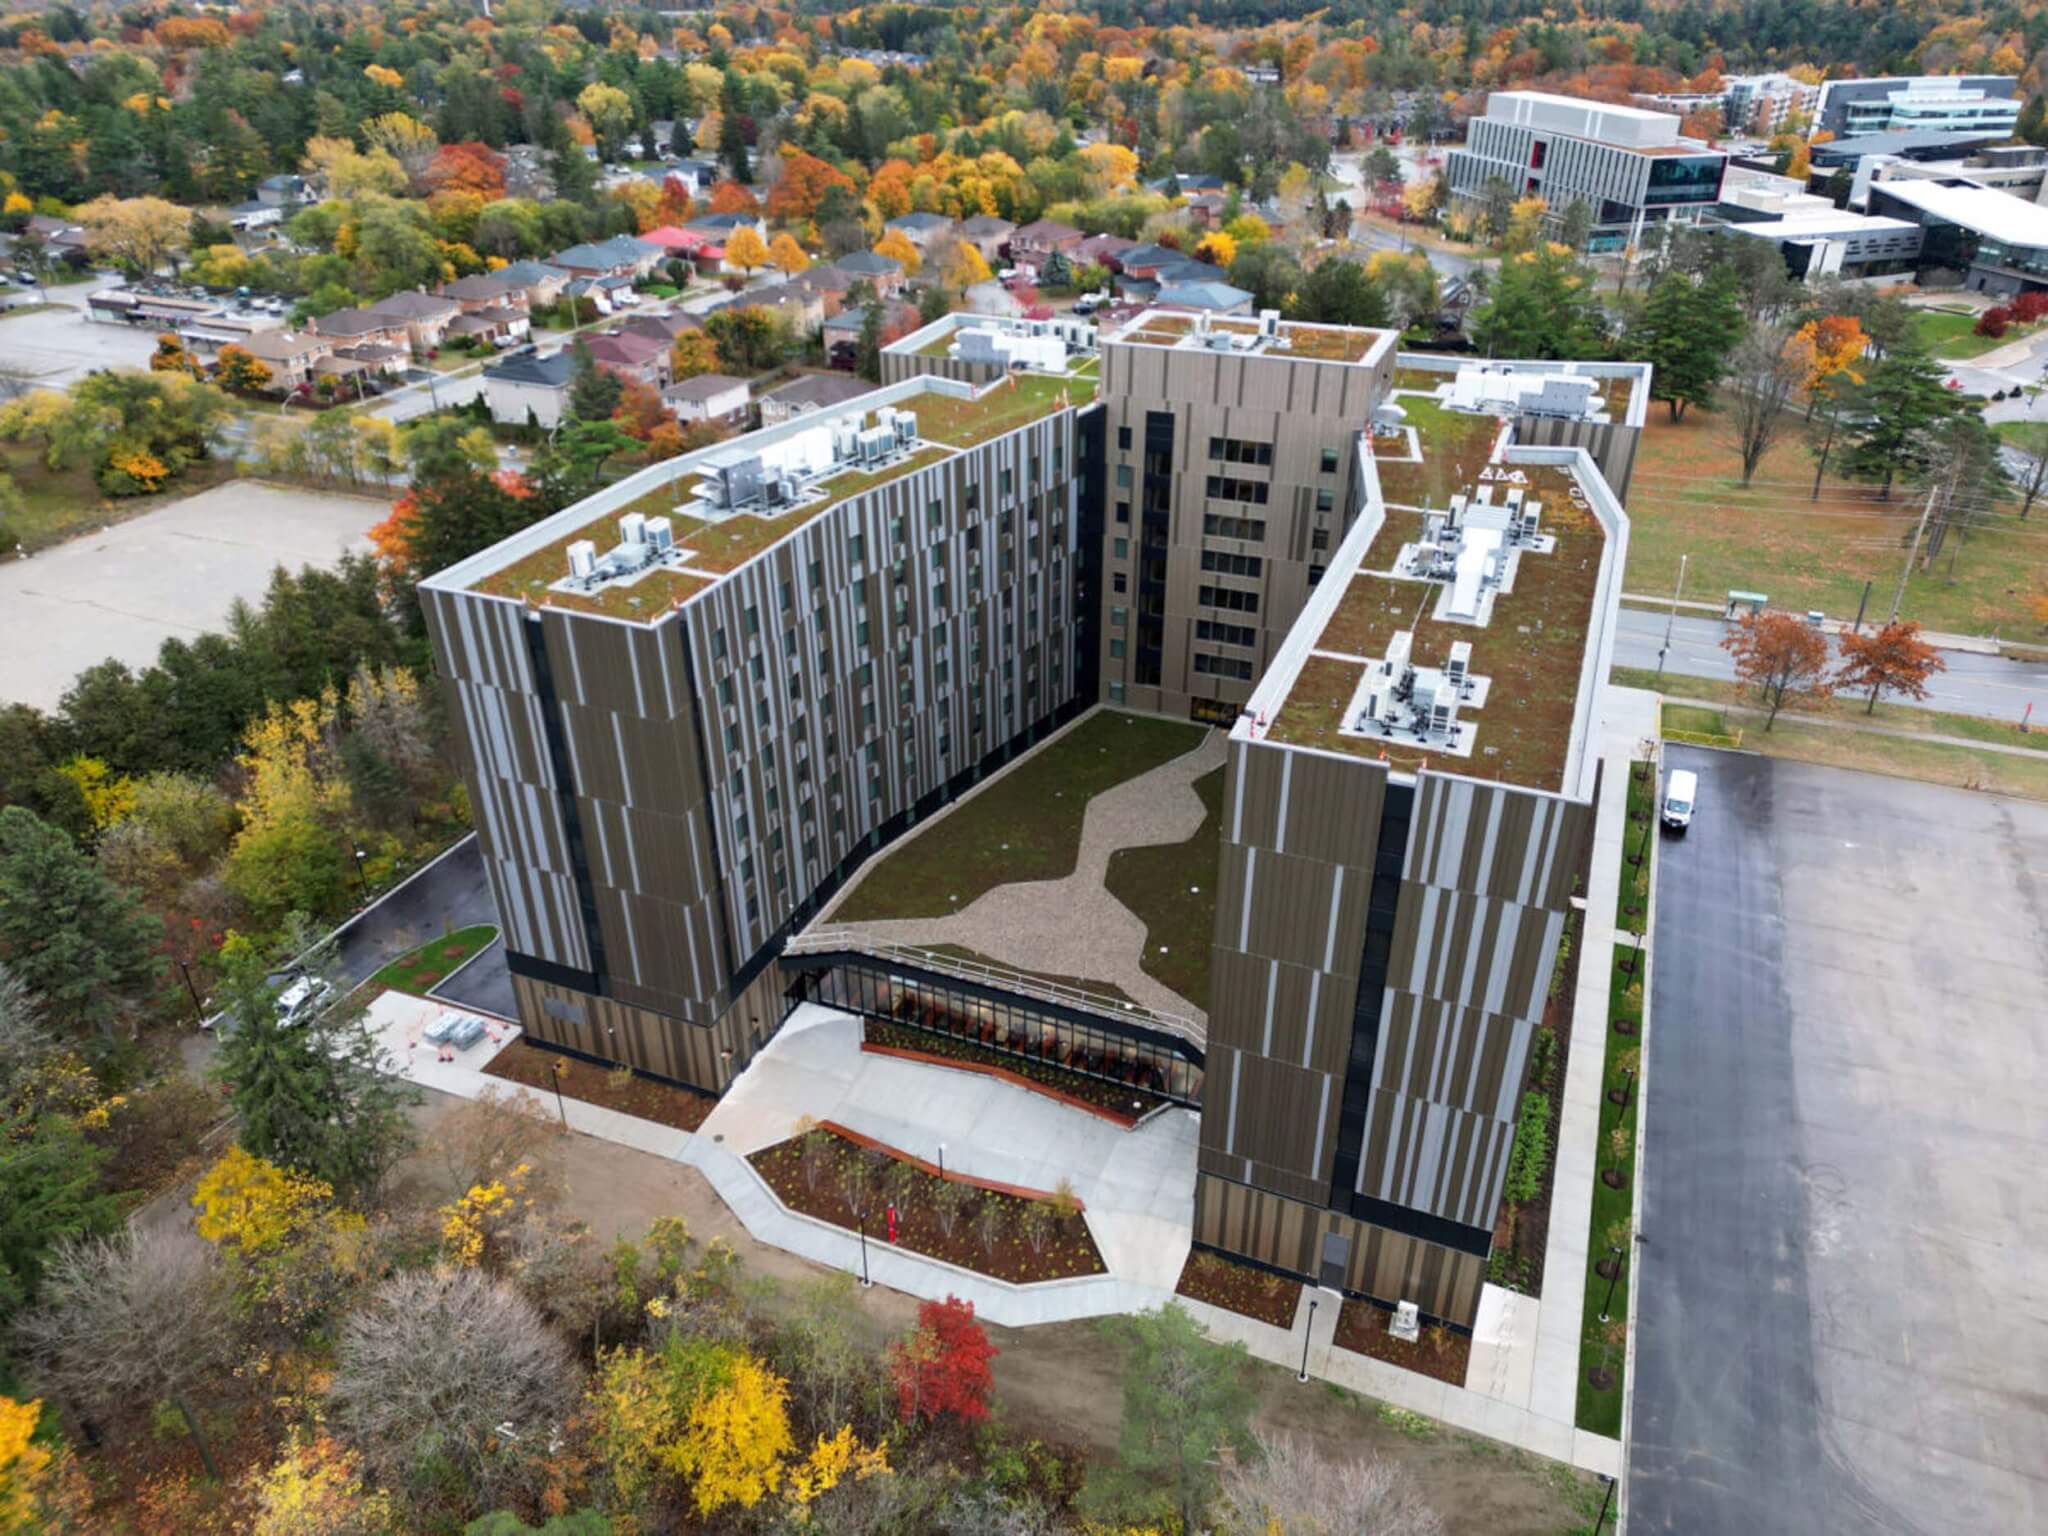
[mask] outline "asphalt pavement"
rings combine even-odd
[[[1930,679],[1925,702],[1894,698],[1890,702],[1913,704],[1931,710],[2018,721],[2030,701],[2035,704],[2037,717],[2048,716],[2048,665],[1965,652],[1943,651],[1946,670]],[[1680,613],[1672,624],[1672,648],[1665,665],[1667,678],[1689,676],[1732,681],[1735,676],[1731,655],[1720,645],[1730,626],[1718,618]],[[1669,615],[1651,610],[1625,607],[1620,612],[1614,659],[1616,665],[1654,670]],[[1664,691],[1683,693],[1682,683],[1671,680]],[[1839,644],[1831,640],[1831,648],[1839,658]]]
[[[360,984],[390,961],[456,928],[485,923],[497,926],[499,922],[483,869],[478,842],[473,834],[336,932],[337,968],[348,986]],[[486,966],[488,954],[470,965],[464,973]],[[494,945],[498,965],[502,970],[502,948]]]
[[[2038,1172],[2048,1154],[2048,1036],[2040,1028],[2048,982],[2048,806],[1757,756],[1667,747],[1666,766],[1699,773],[1698,813],[1687,836],[1662,840],[1652,957],[1637,1345],[1626,1498],[1632,1532],[2014,1532],[2048,1530],[2048,1284],[2042,1280],[2048,1201]]]

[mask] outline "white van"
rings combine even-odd
[[[1689,826],[1697,799],[1697,774],[1686,770],[1674,770],[1669,774],[1661,809],[1661,818],[1664,826],[1682,833]]]

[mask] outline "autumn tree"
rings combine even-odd
[[[1233,1461],[1224,1473],[1213,1529],[1217,1536],[1330,1536],[1340,1532],[1370,1532],[1374,1536],[1441,1536],[1443,1521],[1418,1493],[1409,1478],[1385,1460],[1365,1451],[1340,1460],[1324,1456],[1311,1444],[1283,1435],[1270,1438],[1260,1435],[1256,1455]]]
[[[1870,689],[1865,713],[1872,714],[1881,693],[1891,693],[1919,701],[1929,697],[1928,678],[1947,669],[1938,649],[1921,638],[1921,625],[1910,621],[1894,621],[1867,635],[1859,631],[1845,632],[1838,638],[1843,659],[1834,683],[1842,690]]]
[[[759,211],[759,201],[750,188],[733,179],[723,179],[712,186],[707,198],[708,211],[714,214],[750,213]]]
[[[764,208],[770,218],[781,223],[799,223],[816,218],[827,191],[835,186],[854,191],[852,180],[825,161],[793,146],[785,146],[782,152],[782,174],[768,194]]]
[[[157,272],[169,257],[185,244],[192,220],[189,211],[163,198],[148,196],[122,199],[104,193],[79,207],[75,216],[86,232],[89,247],[135,277],[147,277]]]
[[[777,234],[768,247],[767,262],[788,276],[796,276],[810,267],[810,258],[793,236],[785,231]]]
[[[233,393],[245,395],[259,393],[269,388],[272,380],[271,368],[242,346],[228,342],[219,349],[214,375],[221,386]]]
[[[989,281],[993,275],[989,264],[975,245],[962,241],[956,241],[941,272],[942,280],[947,287],[960,291]]]
[[[438,193],[455,192],[474,192],[488,202],[504,198],[506,158],[485,144],[473,140],[440,146],[427,165],[424,178],[428,186]]]
[[[358,1454],[327,1434],[295,1435],[272,1464],[246,1474],[240,1487],[249,1507],[245,1536],[383,1536],[400,1527],[390,1493],[368,1487]]]
[[[671,364],[672,376],[678,382],[719,370],[720,362],[717,343],[709,333],[703,330],[686,330],[676,336],[671,347]]]
[[[632,128],[635,116],[633,99],[625,90],[602,81],[594,81],[584,87],[575,99],[577,107],[595,134],[606,159],[614,158]]]
[[[1754,688],[1768,710],[1765,731],[1769,731],[1788,698],[1824,700],[1834,691],[1829,674],[1830,653],[1824,632],[1791,613],[1750,614],[1721,641],[1731,654],[1738,680]]]
[[[725,243],[725,264],[747,275],[771,263],[770,250],[756,229],[750,226],[741,226],[735,230]]]
[[[373,151],[381,151],[398,164],[411,186],[423,185],[425,175],[439,148],[438,137],[430,126],[403,112],[390,112],[372,118],[361,126],[364,139]]]
[[[973,1303],[949,1295],[943,1302],[927,1301],[920,1305],[916,1330],[906,1339],[897,1341],[890,1354],[890,1371],[897,1393],[899,1412],[906,1423],[951,1416],[969,1424],[986,1418],[992,1382],[989,1361],[998,1353],[975,1318]]]
[[[1749,486],[1757,467],[1783,433],[1792,399],[1808,374],[1809,363],[1801,343],[1780,328],[1757,326],[1730,353],[1723,397],[1736,437],[1743,468],[1742,483]]]

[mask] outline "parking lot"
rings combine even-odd
[[[84,316],[85,297],[98,283],[88,283],[49,289],[50,301],[60,307],[25,313],[0,314],[0,362],[31,375],[36,386],[65,387],[93,369],[112,367],[146,367],[156,344],[156,333],[147,327],[92,322]],[[14,290],[19,304],[35,302],[33,290]]]
[[[1635,1392],[1628,1460],[1630,1529],[1656,1532],[2011,1531],[2048,1529],[2048,1295],[2048,1200],[2039,1171],[2047,1154],[2048,806],[1793,762],[1672,747],[1666,765],[1700,773],[1699,812],[1687,837],[1663,840],[1654,938]]]
[[[259,601],[275,566],[332,565],[346,550],[367,548],[366,532],[389,511],[384,501],[307,491],[247,480],[222,485],[95,533],[81,535],[29,559],[0,563],[0,701],[53,707],[78,672],[111,656],[137,667],[153,661],[163,640],[175,636],[188,639],[222,625],[235,598]]]

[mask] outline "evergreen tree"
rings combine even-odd
[[[856,355],[856,372],[863,378],[879,384],[881,339],[885,318],[884,306],[879,299],[870,299],[863,310]]]
[[[573,371],[567,400],[569,416],[585,422],[609,420],[618,408],[623,392],[623,385],[618,376],[596,364],[588,348],[579,340],[572,349]]]
[[[2028,97],[2020,112],[2016,124],[2016,136],[2026,142],[2037,146],[2048,144],[2048,98],[2038,92]]]
[[[1673,422],[1681,419],[1689,404],[1710,404],[1732,351],[1743,333],[1743,317],[1737,300],[1735,273],[1722,263],[1698,278],[1680,270],[1666,270],[1651,286],[1639,318],[1625,341],[1629,358],[1652,363],[1651,397],[1667,402]]]
[[[120,888],[62,832],[20,805],[0,809],[0,957],[24,986],[39,995],[56,1023],[95,1026],[110,1034],[117,1014],[142,1000],[158,976],[161,924]]]
[[[564,120],[556,118],[550,140],[547,168],[557,199],[586,207],[594,206],[597,196],[600,174],[597,164],[585,154],[583,147],[575,141]]]
[[[289,1021],[279,1017],[275,1002],[277,989],[253,943],[232,935],[221,951],[225,1014],[215,1073],[227,1086],[240,1126],[240,1143],[252,1154],[329,1183],[348,1200],[371,1197],[395,1160],[409,1146],[410,1130],[403,1108],[416,1096],[408,1084],[387,1072],[382,1046],[368,1029],[363,1006],[335,971],[333,950],[323,945],[306,953],[294,971],[328,986],[327,998]]]
[[[1390,321],[1390,307],[1385,293],[1371,280],[1363,266],[1351,260],[1335,257],[1323,261],[1303,279],[1291,313],[1297,318],[1322,323],[1384,328]]]
[[[1040,286],[1045,287],[1070,287],[1074,279],[1071,264],[1065,254],[1054,249],[1048,256],[1039,274]]]
[[[100,1174],[107,1153],[87,1139],[71,1116],[52,1112],[0,1117],[0,1224],[0,1324],[34,1299],[44,1260],[60,1242],[110,1232],[121,1220],[116,1196],[101,1189]]]
[[[1602,342],[1593,318],[1589,273],[1570,256],[1545,245],[1500,262],[1488,301],[1474,313],[1471,324],[1472,338],[1487,356],[1503,358],[1574,359],[1598,356]]]
[[[1895,477],[1923,480],[1936,463],[1943,425],[1970,405],[1946,387],[1946,369],[1912,348],[1892,351],[1870,369],[1861,388],[1855,391],[1841,429],[1847,443],[1839,461],[1842,472],[1853,478],[1879,482],[1881,499],[1888,498]]]

